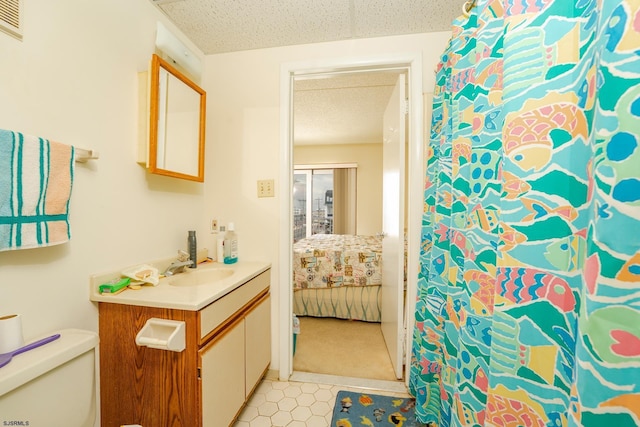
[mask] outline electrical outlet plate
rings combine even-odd
[[[210,223],[210,232],[212,233],[216,233],[218,230],[218,223],[217,219],[212,219]]]
[[[258,180],[257,185],[257,192],[259,198],[266,197],[274,197],[274,182],[273,178],[268,180]]]

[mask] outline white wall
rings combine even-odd
[[[208,139],[213,142],[207,151],[207,180],[212,179],[214,187],[206,190],[205,212],[223,223],[234,221],[239,238],[239,258],[271,261],[272,267],[272,369],[278,369],[278,353],[279,332],[276,327],[279,313],[279,293],[281,288],[291,286],[290,272],[278,272],[279,201],[279,193],[273,198],[257,198],[257,179],[275,179],[275,188],[279,189],[279,180],[283,178],[279,166],[281,157],[279,119],[280,97],[280,72],[282,63],[311,62],[317,59],[329,59],[358,58],[410,52],[422,52],[425,91],[431,92],[434,85],[434,70],[450,36],[449,32],[355,40],[249,51],[207,56],[203,84],[208,93]]]
[[[203,237],[206,229],[203,213],[205,187],[201,184],[148,175],[136,162],[137,124],[137,72],[147,70],[154,49],[156,20],[161,20],[173,28],[149,0],[29,0],[24,2],[24,38],[22,42],[0,32],[0,127],[100,151],[100,159],[77,165],[70,209],[72,239],[69,243],[47,248],[0,252],[0,314],[22,313],[24,335],[27,340],[61,328],[78,328],[97,330],[97,309],[88,299],[88,275],[172,255],[180,248],[186,248],[187,230],[194,229]]]

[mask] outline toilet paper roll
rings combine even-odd
[[[7,353],[17,349],[24,345],[21,317],[18,313],[0,317],[0,354]]]

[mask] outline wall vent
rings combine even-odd
[[[23,20],[22,18],[23,0],[0,0],[0,30],[5,32],[21,40],[23,35]]]

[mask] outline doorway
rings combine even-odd
[[[313,63],[284,64],[281,70],[281,178],[281,215],[280,262],[279,267],[283,277],[289,277],[292,270],[293,212],[292,208],[293,158],[293,91],[296,78],[315,76],[332,76],[346,73],[387,70],[404,70],[408,77],[409,97],[408,160],[407,183],[408,211],[406,227],[407,231],[407,291],[409,295],[415,294],[419,243],[419,232],[422,209],[423,151],[422,67],[420,54],[408,54],[404,55],[390,54],[386,56],[372,58],[317,61]],[[278,317],[280,335],[279,346],[279,377],[284,380],[288,379],[292,371],[292,345],[293,341],[291,321],[292,315],[292,285],[285,278],[280,289],[280,309]],[[405,316],[400,323],[407,323],[401,335],[400,347],[407,349],[410,341],[406,336],[406,330],[411,331],[413,327],[413,316]],[[412,298],[409,298],[405,313],[413,313]],[[405,350],[406,358],[411,352]],[[405,359],[405,370],[408,365]]]

